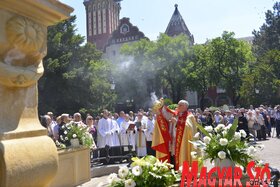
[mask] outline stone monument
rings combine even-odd
[[[56,174],[58,165],[58,156],[56,147],[54,143],[47,135],[47,130],[40,125],[37,109],[38,103],[37,81],[42,76],[44,69],[43,70],[42,60],[47,51],[47,27],[67,18],[74,9],[56,0],[1,0],[0,3],[0,98],[0,187],[42,187],[48,185]]]

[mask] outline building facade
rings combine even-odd
[[[122,0],[84,0],[84,5],[86,10],[87,38],[87,42],[94,43],[99,50],[104,51],[106,45],[108,40],[111,35],[117,28],[119,24],[119,15],[121,7],[120,6],[120,1]]]
[[[104,57],[114,63],[124,62],[125,61],[129,61],[131,57],[129,57],[122,55],[120,51],[122,46],[126,43],[128,44],[132,44],[132,43],[140,40],[141,39],[149,39],[145,37],[144,33],[139,30],[138,27],[135,26],[131,23],[130,22],[129,18],[121,18],[123,19],[119,20],[119,24],[117,28],[111,35],[107,42],[105,49]]]

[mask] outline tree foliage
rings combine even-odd
[[[243,96],[248,103],[259,105],[260,104],[279,104],[280,98],[280,50],[270,50],[258,58],[258,61],[253,64],[250,70],[243,79],[243,83],[241,91]]]
[[[204,44],[198,44],[193,47],[194,54],[192,60],[189,64],[189,72],[184,72],[189,75],[189,82],[192,83],[191,87],[193,91],[197,91],[198,94],[200,98],[200,107],[203,108],[205,107],[204,99],[207,94],[208,90],[208,88],[214,85],[216,81],[215,78],[215,70],[210,64],[210,57],[209,52],[208,45]]]
[[[110,83],[108,79],[110,71],[110,64],[101,59],[102,53],[96,49],[94,45],[90,44],[84,44],[84,38],[76,33],[75,24],[74,24],[76,17],[74,16],[48,29],[48,53],[43,61],[45,69],[44,75],[39,82],[39,109],[40,113],[44,113],[48,111],[52,111],[58,114],[65,112],[70,113],[76,112],[83,108],[87,109],[90,112],[95,111],[104,107],[112,106],[110,102],[113,102],[115,97],[110,90]]]
[[[253,42],[254,46],[254,51],[257,57],[259,57],[266,53],[267,51],[272,50],[280,50],[280,2],[276,2],[273,7],[273,11],[269,10],[265,13],[265,23],[260,27],[259,31],[254,30],[253,33],[254,37],[255,37]]]
[[[234,33],[230,32],[224,32],[221,37],[214,38],[205,45],[208,45],[209,61],[210,66],[215,69],[212,80],[216,80],[215,83],[216,86],[226,89],[227,93],[231,98],[233,102],[233,105],[237,105],[240,98],[240,90],[242,82],[242,79],[248,70],[248,66],[250,62],[254,61],[252,52],[251,47],[248,43],[244,41],[238,40],[234,37]]]
[[[156,41],[149,41],[145,39],[141,40],[130,45],[124,45],[122,49],[122,53],[133,56],[133,60],[130,66],[122,73],[119,71],[116,76],[122,77],[127,76],[125,79],[131,82],[131,84],[125,84],[128,90],[135,90],[137,96],[135,100],[141,106],[141,101],[136,100],[144,96],[146,100],[150,98],[150,93],[155,91],[159,95],[167,95],[172,98],[173,102],[177,102],[182,99],[189,85],[187,81],[185,72],[187,67],[188,62],[191,56],[191,49],[188,38],[184,35],[180,35],[174,38],[168,36],[162,33]]]
[[[145,56],[149,50],[152,47],[153,43],[146,39],[143,39],[130,45],[124,45],[121,50],[127,55],[127,58],[123,61],[117,64],[114,64],[113,71],[113,76],[116,83],[116,91],[118,95],[118,102],[123,103],[130,104],[125,101],[132,101],[136,108],[144,107],[148,107],[150,104],[150,94],[153,90],[153,86],[154,74],[149,72],[147,68],[146,61],[148,57]],[[134,108],[130,108],[131,110]]]
[[[187,90],[193,91],[197,91],[202,101],[207,94],[208,88],[212,86],[216,86],[224,88],[227,90],[227,94],[230,95],[235,105],[236,105],[240,97],[240,88],[242,84],[241,82],[248,68],[248,64],[253,61],[253,57],[250,45],[244,41],[240,41],[234,38],[234,33],[228,32],[224,32],[221,37],[215,38],[201,45],[190,46],[187,36],[181,35],[174,38],[161,34],[157,41],[152,41],[142,40],[131,45],[128,45],[123,48],[123,52],[134,57],[135,62],[132,68],[136,70],[130,70],[135,77],[147,79],[149,84],[154,85],[153,88],[160,93],[160,88],[163,89],[165,94],[171,96],[173,102],[177,102],[185,96]],[[202,102],[200,107],[204,108],[204,103]]]
[[[255,104],[259,104],[263,103],[270,104],[279,104],[280,98],[280,3],[277,1],[273,7],[273,11],[268,10],[265,15],[266,16],[265,23],[260,27],[259,31],[252,31],[255,37],[253,43],[253,47],[254,53],[257,58],[255,62],[251,66],[250,70],[244,79],[243,78],[242,93],[243,97],[249,102],[251,101]]]

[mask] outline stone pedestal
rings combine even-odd
[[[82,148],[77,148],[60,150],[59,153],[59,165],[57,174],[55,178],[52,182],[50,186],[51,187],[74,187],[86,182],[90,180],[91,179],[90,166],[90,152],[89,148],[88,148],[80,147]]]
[[[37,108],[38,104],[37,87],[37,81],[42,76],[43,72],[42,58],[46,55],[47,33],[47,27],[67,18],[73,9],[63,4],[56,0],[1,0],[0,3],[0,98],[0,186],[3,187],[28,187],[39,187],[47,186],[56,174],[58,165],[58,157],[56,148],[53,142],[47,135],[47,130],[42,127],[39,122]]]

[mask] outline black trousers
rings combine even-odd
[[[151,155],[156,156],[156,154],[155,149],[154,151],[151,147],[152,143],[152,141],[146,141],[147,155]]]
[[[280,120],[276,119],[275,122],[276,128],[276,130],[277,138],[280,134]]]
[[[175,167],[175,156],[174,155],[172,156],[170,156],[170,163],[174,165]],[[171,155],[171,151],[170,154]]]
[[[270,118],[271,127],[275,127],[275,118],[270,117],[272,118]]]
[[[261,129],[259,130],[257,130],[257,137],[259,140],[264,139],[265,141],[266,137],[266,129],[265,125],[261,125]]]

